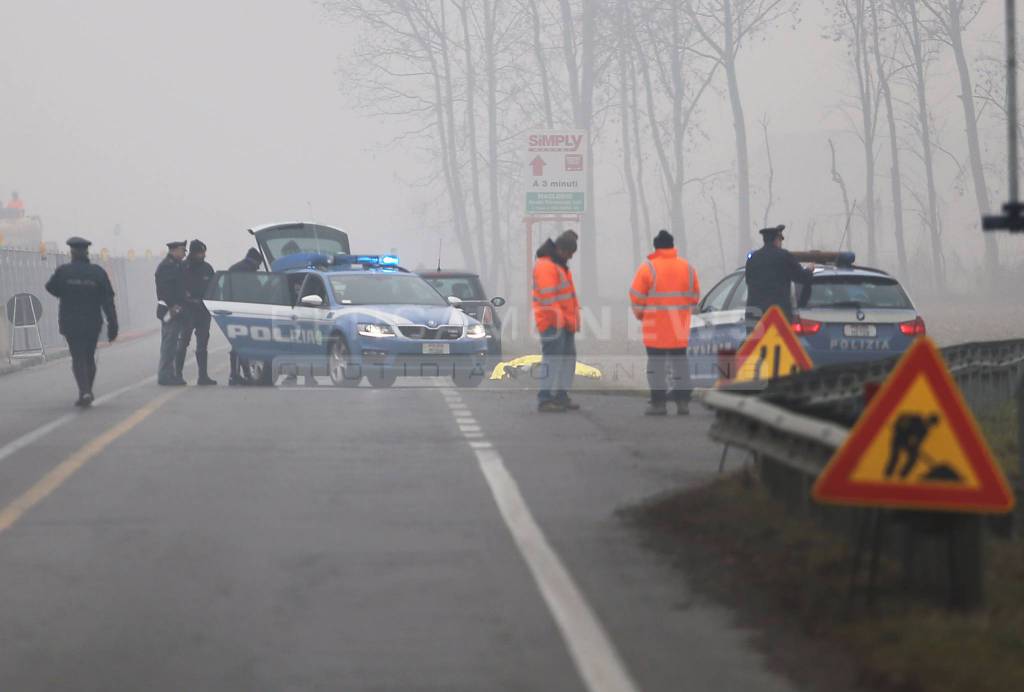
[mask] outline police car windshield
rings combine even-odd
[[[809,295],[800,307],[809,308],[871,308],[894,309],[913,309],[908,297],[898,282],[893,279],[885,277],[850,275],[852,276],[819,276],[814,278]]]
[[[330,279],[335,298],[341,305],[394,305],[399,304],[412,305],[445,306],[448,302],[421,278],[417,276],[397,274],[366,273],[368,274],[343,274],[333,275]]]

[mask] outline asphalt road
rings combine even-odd
[[[159,388],[152,382],[158,343],[152,337],[101,349],[96,407],[77,411],[68,360],[0,376],[0,690],[637,690],[775,692],[791,687],[768,670],[728,611],[691,594],[684,574],[642,545],[614,511],[669,489],[704,481],[715,473],[719,451],[706,438],[709,417],[644,419],[640,399],[580,393],[583,412],[541,416],[529,392],[507,389],[456,390],[444,382],[421,382],[388,390],[316,388]]]

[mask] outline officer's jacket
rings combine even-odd
[[[158,266],[155,273],[157,299],[166,303],[168,307],[186,304],[186,292],[182,267],[182,262],[168,255]]]
[[[207,288],[210,282],[215,275],[215,271],[210,264],[205,261],[194,261],[186,258],[182,268],[186,293],[189,304],[200,307],[204,307],[202,301],[206,293]]]
[[[680,258],[675,248],[657,249],[637,270],[629,292],[630,299],[635,313],[641,318],[644,344],[648,347],[661,349],[684,348],[688,346],[691,318],[691,306],[697,303],[700,295],[700,287],[697,274],[687,260]]]
[[[771,245],[767,245],[751,254],[746,263],[745,279],[748,287],[747,307],[756,309],[749,311],[760,315],[767,311],[771,306],[776,305],[780,307],[788,319],[792,319],[791,284],[795,282],[809,284],[814,273],[801,266],[798,260],[788,251]]]
[[[86,336],[98,334],[103,322],[101,311],[105,316],[109,325],[117,326],[117,317],[114,302],[114,292],[108,276],[104,269],[85,260],[74,260],[58,267],[45,286],[47,291],[59,299],[58,323],[61,334]]]
[[[538,251],[538,258],[533,271],[533,311],[538,332],[544,332],[552,327],[578,333],[580,322],[578,301],[571,272],[568,267],[560,263],[555,259],[553,242],[549,239]]]

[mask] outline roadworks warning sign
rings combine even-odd
[[[924,510],[1001,513],[1013,508],[1014,498],[1005,479],[937,348],[929,338],[919,338],[911,346],[871,400],[845,442],[816,481],[811,495],[819,502]]]
[[[735,362],[735,375],[727,382],[752,382],[768,380],[812,369],[813,363],[781,310],[776,306],[772,306],[764,315],[736,353]]]

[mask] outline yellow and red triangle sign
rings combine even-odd
[[[953,380],[935,344],[923,336],[912,344],[869,403],[843,445],[835,454],[814,485],[812,495],[818,502],[921,510],[996,513],[1008,512],[1014,505],[1014,497],[958,387]]]
[[[764,381],[789,375],[797,371],[805,371],[813,368],[813,363],[781,310],[778,306],[772,306],[762,317],[736,353],[735,362],[735,375],[727,382],[745,382]]]

